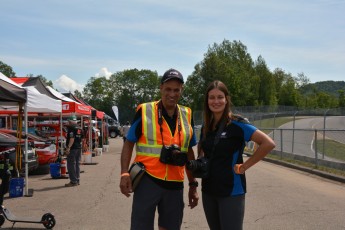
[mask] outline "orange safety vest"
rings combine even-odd
[[[162,163],[159,161],[161,149],[163,145],[162,140],[162,136],[163,135],[164,146],[168,146],[174,144],[180,146],[182,152],[188,152],[189,144],[193,134],[193,129],[191,125],[192,114],[190,108],[181,105],[177,105],[178,111],[178,123],[173,136],[172,133],[167,122],[165,120],[162,116],[162,135],[161,134],[158,116],[158,101],[155,102],[145,103],[138,106],[137,111],[141,108],[142,110],[142,134],[137,143],[136,144],[136,155],[135,162],[141,162],[145,165],[146,171],[149,175],[162,180],[183,182],[184,178],[184,166],[176,166]]]

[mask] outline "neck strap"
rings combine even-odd
[[[163,131],[163,126],[162,128],[163,120],[163,113],[162,115],[163,105],[161,99],[158,103],[158,123],[160,127],[160,132],[162,140],[162,145],[164,146]],[[178,106],[176,104],[175,112],[173,113],[176,113],[176,108],[177,110],[177,118],[178,128],[179,140],[180,142],[180,131],[182,130],[181,125],[180,114]]]

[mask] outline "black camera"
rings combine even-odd
[[[188,159],[187,158],[187,153],[181,151],[178,145],[172,145],[168,146],[163,146],[161,150],[160,158],[160,162],[167,164],[178,166],[184,166],[186,163]]]
[[[191,171],[194,178],[208,178],[209,176],[209,162],[208,158],[204,157],[194,160],[188,161],[186,165],[187,169]]]

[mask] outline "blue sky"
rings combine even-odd
[[[261,54],[271,71],[280,68],[295,76],[302,71],[313,82],[329,80],[340,81],[345,80],[345,0],[310,0],[268,1],[245,0],[241,1],[223,0],[114,0],[58,0],[37,0],[33,1],[3,0],[1,4],[0,22],[1,26],[0,47],[0,60],[13,68],[19,78],[28,74],[41,75],[54,82],[54,87],[62,91],[81,89],[92,76],[108,76],[115,72],[133,68],[157,71],[160,76],[169,68],[177,68],[187,78],[193,71],[196,64],[201,61],[209,46],[215,43],[220,43],[225,39],[231,41],[235,40],[243,42],[254,61]]]

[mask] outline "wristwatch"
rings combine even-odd
[[[189,185],[189,186],[198,187],[198,181],[192,181],[194,182],[190,182]]]

